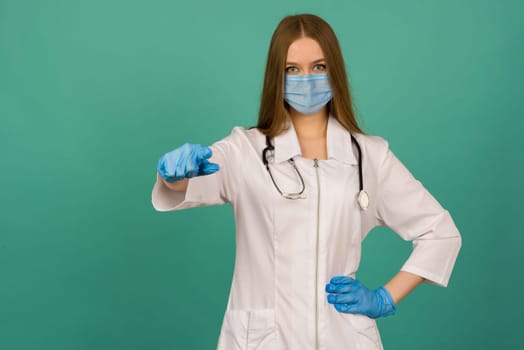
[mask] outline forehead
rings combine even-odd
[[[302,37],[292,42],[288,49],[287,57],[286,61],[299,63],[302,62],[311,62],[319,59],[324,58],[324,54],[320,46],[317,41],[311,38],[307,37]]]

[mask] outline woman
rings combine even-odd
[[[382,349],[382,344],[374,319],[394,314],[398,303],[422,282],[446,287],[461,244],[461,239],[450,215],[412,175],[388,148],[388,143],[382,137],[366,135],[358,126],[354,116],[343,59],[336,37],[329,25],[317,16],[305,14],[285,17],[274,32],[269,50],[257,128],[234,127],[230,135],[208,147],[187,143],[163,156],[159,161],[157,179],[152,196],[154,207],[160,211],[178,210],[198,206],[232,203],[236,222],[236,259],[233,280],[218,345],[218,349],[330,349]],[[413,241],[413,251],[398,274],[378,289],[370,290],[354,277],[360,261],[361,242],[374,226],[388,226],[404,239]]]

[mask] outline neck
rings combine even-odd
[[[294,126],[297,135],[300,139],[311,140],[324,138],[326,137],[328,118],[325,108],[313,115],[303,115],[293,110],[291,111],[290,116]]]

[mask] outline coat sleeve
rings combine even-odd
[[[385,146],[378,172],[378,192],[377,214],[380,225],[389,227],[405,240],[412,241],[413,249],[411,254],[401,269],[425,278],[427,283],[446,287],[461,246],[461,236],[451,216],[416,178],[410,172],[393,153],[389,148],[387,141],[383,140]]]
[[[241,134],[241,127],[235,127],[229,136],[216,142],[211,145],[212,155],[208,160],[212,163],[217,163],[219,166],[219,170],[213,174],[189,178],[187,190],[183,191],[173,191],[166,187],[163,182],[157,179],[154,185],[152,193],[152,203],[154,208],[158,211],[172,211],[201,206],[205,206],[225,204],[233,201],[236,193],[237,181],[241,169],[238,165],[240,152],[239,141]]]

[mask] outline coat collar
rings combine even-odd
[[[327,128],[327,149],[328,159],[334,159],[347,164],[359,164],[354,154],[352,146],[350,134],[338,121],[335,117],[329,116]],[[296,132],[293,123],[289,120],[289,128],[285,131],[274,138],[273,143],[275,148],[274,155],[275,163],[279,163],[301,154],[300,146]]]

